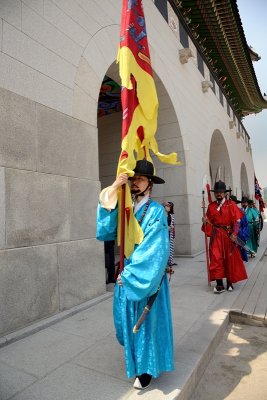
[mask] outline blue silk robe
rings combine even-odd
[[[244,210],[245,209],[241,209],[245,212],[246,216],[249,226],[249,238],[247,241],[247,245],[250,249],[256,253],[258,248],[258,242],[259,222],[259,215],[257,210],[253,208],[248,207]]]
[[[240,224],[238,233],[238,237],[244,242],[246,243],[246,242],[249,238],[249,227],[248,223],[247,218],[243,210],[242,210],[244,214],[243,218],[240,220]],[[242,260],[247,262],[248,261],[248,257],[247,252],[246,250],[240,247],[240,249]]]
[[[136,246],[131,256],[125,260],[125,266],[121,276],[123,286],[115,285],[114,293],[113,314],[117,338],[120,344],[124,346],[126,373],[128,378],[147,373],[156,378],[161,372],[174,370],[173,353],[173,340],[171,311],[168,279],[165,272],[169,254],[169,242],[167,220],[164,208],[152,200],[142,221],[141,226],[144,233],[144,238],[141,244]],[[99,205],[97,213],[97,239],[104,241],[115,239],[117,234],[117,226],[118,212],[117,208],[109,211]],[[144,309],[150,296],[157,291],[163,274],[165,274],[159,293],[148,316],[137,333],[132,332],[134,326]],[[137,221],[141,219],[145,206],[144,204],[135,214]]]

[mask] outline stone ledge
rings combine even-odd
[[[98,297],[81,304],[70,309],[59,313],[51,317],[42,320],[36,323],[30,325],[24,328],[4,336],[0,338],[0,348],[4,347],[19,340],[38,332],[55,324],[65,319],[89,308],[93,306],[109,299],[113,296],[113,292],[108,292]]]

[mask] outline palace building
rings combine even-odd
[[[15,0],[0,2],[0,247],[0,337],[34,322],[81,304],[106,292],[104,246],[95,239],[96,209],[100,190],[114,180],[120,151],[121,127],[120,79],[116,57],[119,44],[121,9],[121,0]],[[175,255],[195,256],[204,250],[204,241],[201,229],[203,176],[207,176],[211,185],[220,178],[239,197],[243,194],[251,195],[254,190],[254,168],[249,134],[242,124],[242,118],[251,113],[257,113],[267,107],[267,103],[260,91],[252,62],[261,59],[256,51],[248,47],[235,0],[143,0],[147,32],[154,75],[159,101],[158,130],[156,135],[160,151],[164,153],[176,151],[183,164],[179,167],[155,162],[156,174],[165,180],[167,184],[154,187],[153,197],[160,202],[168,199],[174,203],[176,228]]]

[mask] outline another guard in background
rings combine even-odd
[[[173,266],[177,265],[174,261],[174,248],[175,230],[174,211],[174,206],[173,202],[169,201],[164,203],[164,206],[167,217],[169,234],[170,246],[170,253],[168,261],[168,266]]]
[[[246,243],[249,238],[249,227],[247,219],[245,214],[244,211],[241,210],[243,214],[243,216],[240,221],[239,232],[238,231],[238,236],[246,245]],[[247,251],[243,248],[239,246],[241,254],[242,259],[243,261],[248,262],[248,255]],[[241,201],[236,199],[238,198],[232,194],[229,199],[233,201],[237,204],[241,204]]]
[[[104,241],[105,260],[106,276],[106,283],[115,283],[115,240]]]
[[[259,223],[259,216],[258,211],[256,211],[253,207],[252,209],[253,203],[253,201],[251,207],[248,206],[249,202],[249,199],[245,196],[243,196],[241,200],[242,209],[245,213],[248,221],[249,227],[249,238],[247,241],[247,245],[251,251],[252,250],[255,254],[257,252],[258,246]]]
[[[252,209],[255,213],[255,216],[257,213],[258,217],[254,224],[255,225],[254,230],[255,228],[255,233],[257,245],[257,247],[259,247],[260,239],[260,232],[262,228],[261,227],[261,222],[263,225],[261,213],[260,212],[256,206],[254,201],[250,199],[249,201],[248,199],[248,207]]]
[[[207,210],[206,217],[202,218],[203,224],[202,229],[210,238],[210,245],[209,249],[210,257],[209,269],[211,282],[216,280],[216,287],[214,287],[214,293],[219,294],[226,290],[222,279],[226,278],[226,287],[228,291],[233,291],[233,283],[247,279],[247,275],[244,264],[242,260],[240,252],[236,242],[239,230],[240,220],[243,214],[233,201],[226,199],[226,186],[224,182],[220,181],[215,183],[214,190],[216,201],[210,203]]]

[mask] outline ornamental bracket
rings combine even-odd
[[[193,53],[191,49],[192,48],[183,48],[185,49],[180,49],[179,52],[179,57],[181,64],[184,64],[188,62],[189,58],[193,57]]]
[[[208,92],[209,88],[213,88],[213,83],[211,81],[207,80],[203,81],[202,82],[202,89],[203,93]]]
[[[229,120],[229,128],[232,129],[236,126],[236,121],[235,120],[231,120],[230,122]]]

